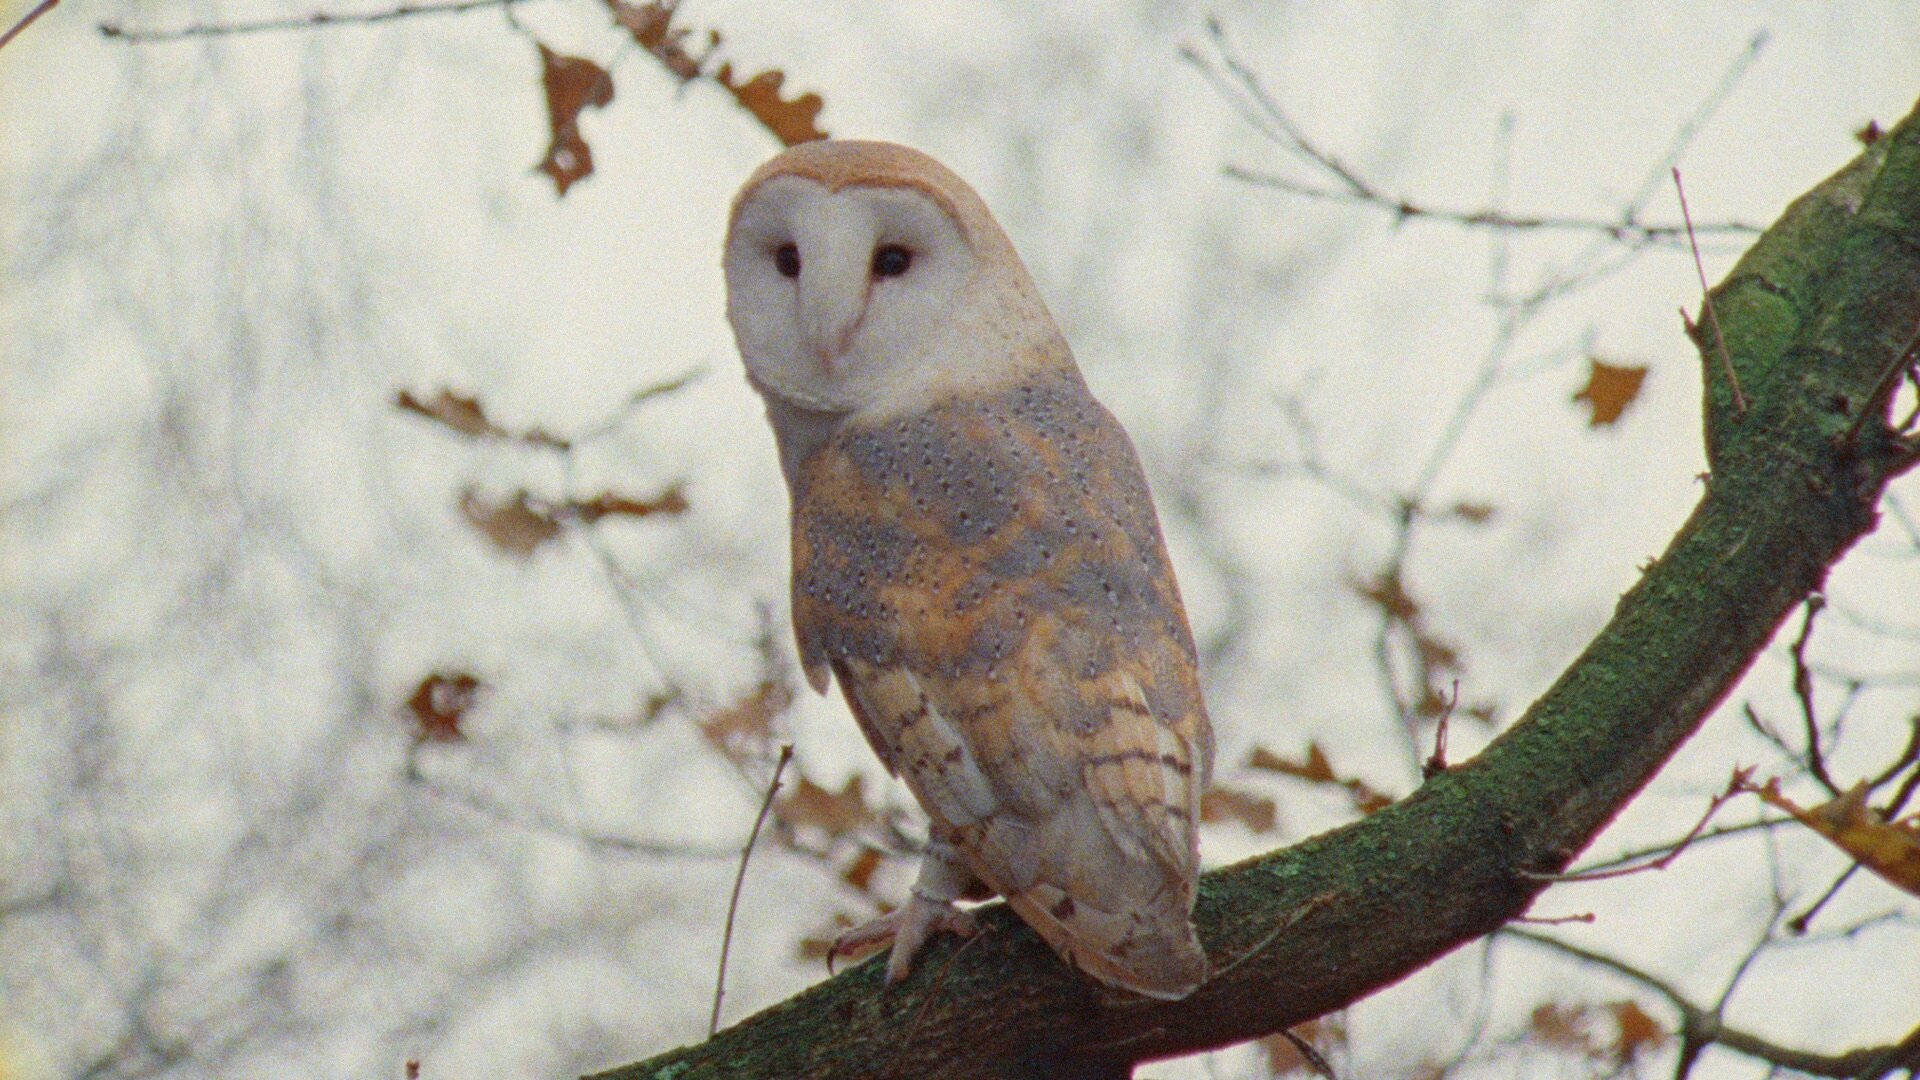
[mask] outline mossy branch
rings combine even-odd
[[[1205,876],[1195,917],[1217,975],[1190,998],[1173,1004],[1124,998],[1074,975],[1003,907],[986,912],[982,935],[930,946],[907,983],[883,990],[877,961],[853,969],[698,1044],[604,1074],[599,1080],[690,1080],[709,1077],[1128,1077],[1135,1062],[1211,1048],[1270,1034],[1362,999],[1525,912],[1549,874],[1563,869],[1649,780],[1730,691],[1785,618],[1874,523],[1885,484],[1914,463],[1915,449],[1887,425],[1886,374],[1920,324],[1920,107],[1853,162],[1790,206],[1711,294],[1726,345],[1702,338],[1709,476],[1704,496],[1664,553],[1620,601],[1613,620],[1515,726],[1474,759],[1435,777],[1409,798],[1360,822]],[[1738,411],[1727,376],[1729,358],[1748,406]]]

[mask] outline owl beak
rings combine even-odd
[[[815,345],[815,357],[821,370],[827,374],[832,375],[836,366],[848,350],[852,331],[854,327],[850,325],[842,331]]]
[[[806,345],[824,373],[831,374],[844,357],[865,315],[867,296],[865,290],[848,289],[844,283],[848,281],[864,281],[866,276],[864,263],[850,269],[809,264],[802,276],[800,290],[803,330]]]

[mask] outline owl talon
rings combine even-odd
[[[930,937],[943,931],[966,939],[977,932],[977,925],[971,913],[954,908],[950,903],[932,900],[914,893],[904,906],[841,934],[829,949],[828,959],[829,969],[836,958],[891,942],[892,946],[887,965],[886,984],[891,985],[904,979],[910,971],[913,957]]]

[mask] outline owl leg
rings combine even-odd
[[[909,973],[913,956],[932,935],[947,931],[968,938],[977,930],[972,915],[953,907],[952,901],[970,892],[976,881],[949,842],[932,838],[923,856],[920,872],[907,901],[897,909],[841,935],[832,946],[830,957],[889,942],[893,942],[887,966],[886,983],[897,983]]]

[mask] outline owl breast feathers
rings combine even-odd
[[[1020,380],[985,393],[946,395],[918,412],[875,420],[849,415],[788,463],[793,497],[793,610],[802,661],[817,690],[834,674],[876,754],[906,783],[933,820],[934,836],[954,845],[970,871],[999,894],[1070,963],[1105,982],[1160,997],[1181,997],[1204,980],[1207,964],[1190,921],[1198,874],[1197,823],[1200,795],[1211,767],[1212,738],[1197,680],[1194,646],[1140,466],[1125,433],[1087,390],[1061,345],[1060,355],[1035,357]]]

